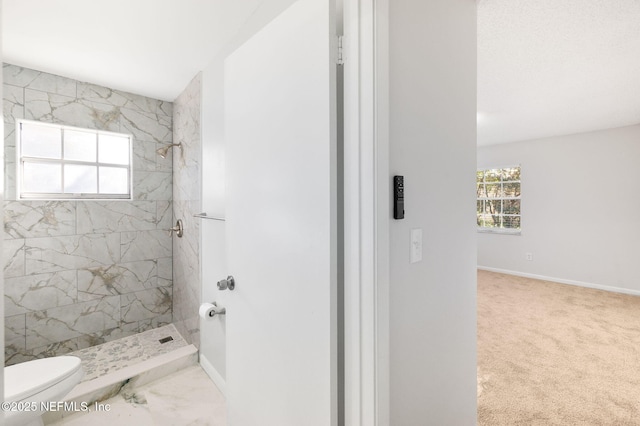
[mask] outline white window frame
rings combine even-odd
[[[475,201],[498,200],[520,200],[520,214],[515,215],[513,214],[506,214],[500,213],[500,216],[515,217],[520,217],[520,228],[501,228],[477,226],[477,231],[481,233],[489,233],[513,235],[521,235],[522,227],[522,199],[521,195],[517,197],[477,197]],[[489,170],[499,170],[511,168],[520,168],[520,181],[515,181],[499,182],[501,185],[505,183],[514,183],[516,182],[520,184],[521,192],[522,194],[522,168],[520,164],[515,165],[488,167],[477,168],[477,172],[483,171],[483,173]]]
[[[17,119],[16,124],[16,200],[128,200],[133,200],[133,135],[128,134],[92,129],[21,119]],[[129,165],[99,162],[96,156],[96,161],[81,161],[64,159],[64,138],[65,130],[85,132],[96,134],[96,145],[100,135],[115,136],[128,139],[129,147]],[[64,192],[64,164],[88,165],[96,167],[96,172],[101,167],[111,167],[127,169],[128,189],[128,194],[90,193],[74,193]],[[62,158],[58,159],[52,159],[36,157],[22,157],[22,124],[27,124],[32,126],[51,127],[61,130]],[[31,163],[58,164],[62,165],[62,192],[56,193],[46,193],[24,192],[22,186],[25,160]],[[98,174],[97,190],[99,193],[99,176]]]

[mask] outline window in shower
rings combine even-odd
[[[17,134],[17,190],[18,199],[132,199],[132,169],[132,139],[131,135],[24,120],[17,120],[16,126]]]

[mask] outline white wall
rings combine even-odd
[[[472,425],[476,423],[476,239],[474,212],[474,177],[476,162],[476,2],[472,0],[434,0],[422,2],[411,0],[392,0],[390,4],[389,40],[390,104],[390,173],[405,175],[405,220],[392,220],[390,232],[390,336],[391,424],[395,426],[430,425]],[[411,228],[424,228],[424,261],[409,264],[410,232]]]
[[[202,120],[203,159],[202,164],[202,210],[212,217],[221,219],[225,217],[225,167],[224,124],[224,79],[222,61],[215,61],[203,71]],[[202,302],[215,302],[222,306],[226,305],[226,294],[217,290],[216,282],[226,277],[227,271],[226,257],[225,222],[211,219],[202,219],[201,229],[202,235],[201,254],[202,276]],[[218,316],[211,319],[201,320],[201,336],[200,357],[202,365],[219,387],[224,392],[226,376],[226,316]]]
[[[533,274],[555,280],[640,294],[640,267],[638,261],[640,250],[640,125],[594,132],[478,148],[478,168],[522,164],[522,234],[518,236],[480,233],[478,237],[478,266],[506,270],[522,274]],[[533,261],[525,261],[526,252],[533,253]]]

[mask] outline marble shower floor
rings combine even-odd
[[[68,354],[79,357],[82,363],[85,374],[82,381],[84,382],[94,379],[154,357],[168,353],[179,348],[189,346],[178,332],[173,324],[165,326],[143,332],[99,345],[76,351]],[[173,339],[165,343],[160,343],[160,339],[169,337]]]
[[[195,365],[182,370],[139,388],[124,392],[101,403],[109,405],[110,411],[92,411],[71,415],[48,425],[83,426],[87,425],[98,426],[107,426],[120,425],[124,426],[181,425],[199,425],[226,426],[226,414],[225,401],[223,396],[199,365]]]

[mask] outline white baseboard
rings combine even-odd
[[[211,379],[216,385],[222,394],[226,396],[226,381],[218,372],[202,353],[200,353],[200,364],[203,369]]]
[[[640,296],[640,290],[636,290],[618,287],[604,285],[584,282],[540,275],[502,269],[482,266],[478,265],[476,269],[505,274],[517,276],[558,283],[595,289],[618,293]]]

